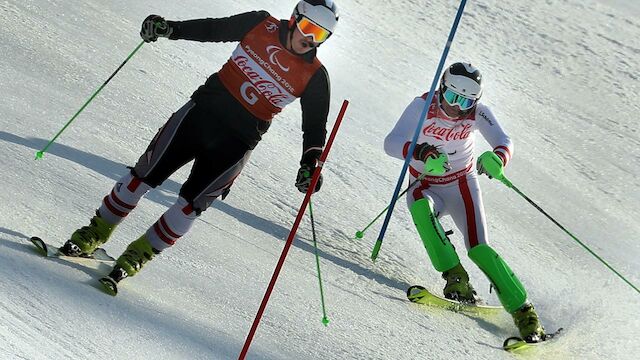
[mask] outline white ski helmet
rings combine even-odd
[[[300,24],[305,18],[327,31],[329,33],[322,39],[316,39],[315,35],[313,35],[316,42],[324,42],[334,31],[339,18],[338,9],[333,0],[301,0],[295,7],[292,15],[292,19],[299,26]]]
[[[479,70],[469,63],[458,62],[451,65],[444,73],[441,79],[440,90],[441,95],[447,88],[458,94],[471,99],[478,100],[482,94],[482,76]]]

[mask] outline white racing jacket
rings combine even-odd
[[[482,103],[478,103],[475,111],[463,118],[448,118],[439,107],[438,93],[436,92],[416,144],[426,143],[436,146],[440,152],[447,154],[451,168],[444,176],[431,176],[425,177],[431,185],[444,184],[451,182],[463,175],[475,171],[475,158],[474,151],[476,129],[482,135],[493,148],[494,152],[503,160],[505,167],[511,158],[513,151],[513,145],[509,137],[504,131],[489,108]],[[416,98],[407,107],[392,130],[385,139],[384,146],[385,151],[388,155],[404,160],[423,110],[427,94]],[[409,171],[414,179],[421,174],[425,165],[422,161],[411,159]]]

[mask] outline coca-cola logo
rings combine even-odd
[[[457,126],[450,128],[437,126],[435,123],[431,123],[423,129],[423,133],[425,136],[432,137],[440,141],[444,141],[461,140],[468,138],[471,133],[471,124],[465,124],[462,126]]]
[[[249,61],[247,57],[243,56],[238,56],[233,59],[234,62],[249,79],[252,83],[246,82],[242,85],[241,91],[247,91],[248,97],[244,99],[252,105],[257,101],[248,93],[250,88],[258,91],[268,101],[275,106],[282,107],[287,104],[283,103],[287,99],[288,95],[278,86],[274,82],[263,77],[249,65]]]

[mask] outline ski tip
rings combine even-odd
[[[99,280],[100,283],[104,292],[112,296],[116,296],[118,291],[117,286],[117,282],[111,278],[107,276],[100,279]]]
[[[519,337],[511,337],[506,339],[503,344],[503,349],[512,352],[522,350],[545,343],[546,342],[553,339],[563,331],[563,328],[559,328],[559,329],[552,333],[545,334],[542,340],[535,342],[529,342]]]
[[[34,236],[29,239],[29,240],[36,248],[36,249],[41,255],[46,256],[48,255],[48,249],[46,244],[41,238]]]
[[[518,337],[508,337],[503,343],[503,349],[507,351],[514,351],[520,349],[525,348],[529,346],[522,338]]]
[[[426,288],[422,286],[418,285],[413,285],[408,288],[406,293],[407,297],[410,301],[415,302],[419,301],[423,296],[419,294],[421,293],[421,292],[426,290]]]
[[[34,237],[30,237],[29,239],[32,243],[36,244],[36,243],[40,244],[44,244],[44,241],[40,238],[36,236],[32,236]]]

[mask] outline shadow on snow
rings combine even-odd
[[[48,150],[49,154],[72,161],[107,177],[115,181],[120,179],[127,171],[127,167],[120,163],[62,144],[54,143]],[[255,229],[279,239],[287,239],[290,230],[269,220],[246,211],[232,206],[221,201],[214,201],[212,207],[226,214]],[[331,262],[338,266],[349,269],[355,273],[387,286],[404,292],[409,284],[379,274],[359,264],[319,250],[319,256],[326,260]],[[181,186],[180,184],[168,178],[162,185],[148,193],[145,198],[164,206],[169,207],[174,203]],[[39,151],[47,144],[47,140],[35,138],[23,138],[0,130],[0,140],[20,145]],[[294,242],[293,246],[311,254],[315,252],[313,245],[299,240]],[[28,237],[0,227],[0,231],[16,236]],[[349,237],[343,234],[345,238]]]

